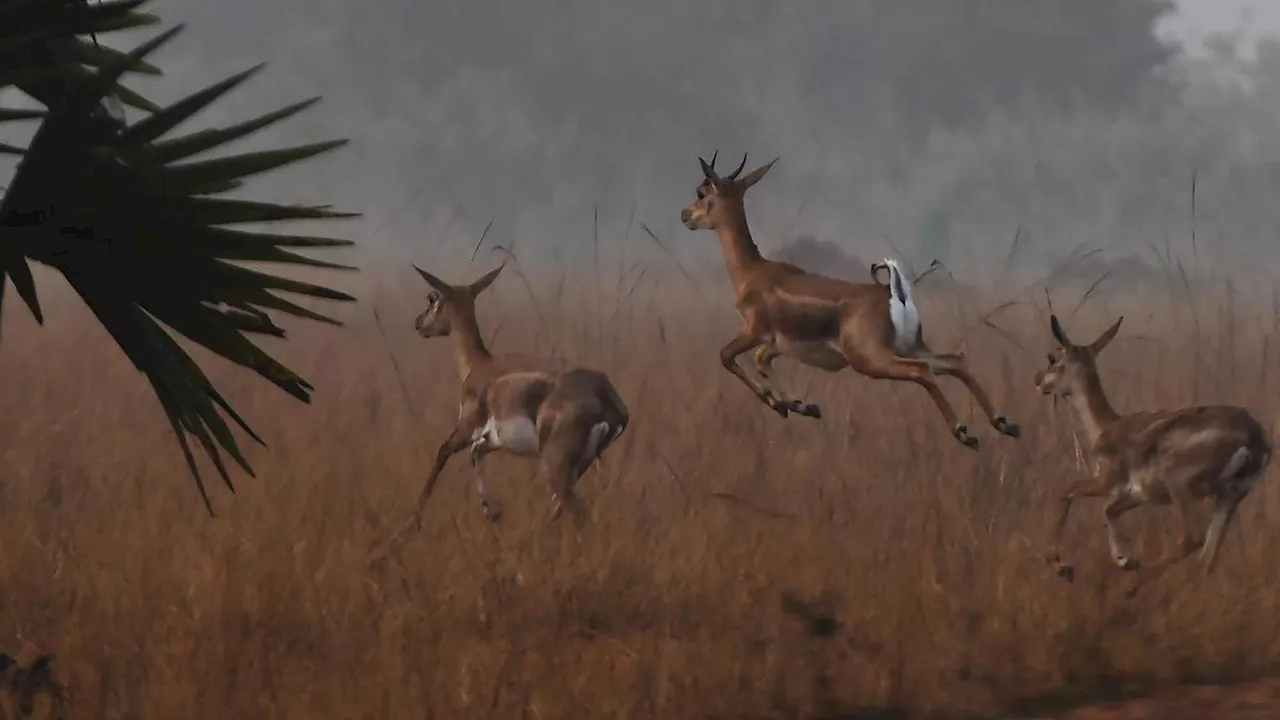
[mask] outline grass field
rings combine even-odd
[[[620,299],[554,291],[554,283],[534,282],[535,305],[510,270],[479,307],[497,350],[557,351],[610,371],[633,415],[630,430],[581,484],[593,521],[576,539],[568,523],[546,525],[548,491],[531,485],[531,463],[496,456],[485,462],[507,514],[494,526],[479,511],[465,459],[455,457],[428,509],[426,528],[398,544],[383,566],[366,569],[367,550],[410,511],[431,456],[453,422],[457,381],[448,340],[422,341],[410,329],[424,292],[412,275],[365,273],[347,285],[363,302],[340,310],[349,327],[297,326],[290,342],[263,341],[318,387],[312,407],[296,403],[249,374],[210,362],[214,379],[272,447],[248,449],[259,477],[238,476],[238,495],[213,487],[217,519],[208,518],[150,390],[84,309],[46,281],[48,327],[39,330],[18,303],[6,303],[0,371],[4,418],[0,425],[0,644],[11,650],[25,642],[56,655],[58,676],[73,692],[70,718],[950,717],[1042,712],[1163,683],[1234,680],[1269,674],[1280,661],[1280,575],[1276,571],[1280,490],[1270,478],[1247,500],[1223,547],[1217,575],[1202,580],[1194,563],[1170,572],[1130,601],[1108,559],[1098,504],[1079,503],[1063,551],[1079,570],[1074,586],[1057,579],[1041,560],[1052,502],[1077,471],[1066,412],[1035,392],[1031,379],[1049,346],[1047,323],[1027,305],[1009,309],[966,336],[971,365],[999,407],[1024,425],[1020,442],[987,428],[957,381],[942,387],[983,442],[978,454],[958,446],[922,390],[778,364],[790,388],[824,408],[823,420],[777,418],[718,365],[717,351],[738,327],[729,296],[716,284],[698,301],[675,275]],[[1181,307],[1155,292],[1140,300],[1087,303],[1066,325],[1080,343],[1123,310],[1126,324],[1100,363],[1105,383],[1121,411],[1199,401],[1245,403],[1271,428],[1277,415],[1276,330],[1271,310],[1208,294]],[[923,310],[930,344],[945,350],[1003,297],[954,303],[943,296]],[[1122,524],[1139,557],[1152,557],[1178,539],[1168,510],[1143,508]],[[371,319],[376,300],[389,343]],[[403,367],[403,393],[388,353]]]

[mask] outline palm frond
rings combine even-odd
[[[235,262],[270,262],[333,269],[355,269],[283,249],[349,246],[350,240],[235,230],[222,226],[253,222],[356,217],[324,206],[294,206],[208,196],[239,187],[245,178],[321,155],[344,144],[341,140],[179,163],[192,155],[211,151],[311,107],[314,98],[238,124],[165,139],[165,135],[259,71],[259,65],[160,108],[120,84],[127,73],[158,73],[145,58],[182,30],[178,25],[126,53],[103,47],[80,36],[153,23],[154,17],[136,12],[147,0],[118,0],[89,5],[81,0],[0,0],[0,89],[13,84],[46,107],[41,111],[0,108],[0,120],[40,120],[28,148],[8,148],[21,154],[17,170],[0,202],[0,303],[9,279],[38,322],[44,320],[28,263],[36,261],[60,271],[135,366],[146,375],[174,431],[207,509],[213,511],[188,438],[198,442],[227,486],[235,491],[223,458],[224,453],[251,476],[253,472],[225,418],[229,418],[256,442],[263,443],[165,327],[241,366],[249,368],[295,398],[309,403],[312,385],[253,343],[249,335],[286,336],[267,310],[333,324],[341,323],[279,296],[277,292],[341,301],[355,300],[341,291],[239,266]],[[130,125],[101,110],[108,97],[153,112]]]

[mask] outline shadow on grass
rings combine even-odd
[[[1078,710],[1110,704],[1159,698],[1178,691],[1205,687],[1221,689],[1229,696],[1231,689],[1280,678],[1280,665],[1252,666],[1246,661],[1215,668],[1186,666],[1173,679],[1121,673],[1111,665],[1101,645],[1101,636],[1077,644],[1072,652],[1062,658],[1063,668],[1071,668],[1067,675],[1072,678],[1067,684],[1051,691],[1018,697],[1012,688],[995,678],[978,681],[992,691],[994,696],[1008,699],[996,702],[1002,708],[998,713],[940,715],[916,712],[906,705],[865,706],[846,708],[827,706],[824,712],[802,715],[807,720],[893,720],[917,717],[953,717],[957,720],[982,720],[1061,716]],[[829,597],[808,602],[784,590],[780,604],[783,612],[797,621],[811,642],[828,642],[846,627],[836,615]],[[830,680],[819,675],[814,686],[826,688]]]

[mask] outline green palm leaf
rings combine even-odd
[[[0,0],[0,90],[14,85],[46,107],[41,111],[0,107],[0,121],[38,120],[40,124],[27,148],[0,145],[0,151],[20,155],[19,165],[0,202],[0,303],[9,281],[38,321],[44,320],[28,263],[35,261],[60,271],[139,371],[145,374],[171,424],[207,509],[213,512],[190,440],[199,444],[227,486],[234,491],[223,454],[252,476],[253,472],[227,422],[227,417],[256,442],[263,443],[165,327],[241,366],[249,368],[295,398],[309,403],[312,385],[253,343],[250,335],[286,336],[267,311],[335,324],[339,322],[281,297],[278,292],[342,301],[355,299],[340,291],[235,265],[243,260],[333,269],[355,269],[283,249],[351,246],[350,240],[235,230],[225,226],[241,223],[355,217],[323,206],[293,206],[209,196],[237,188],[245,178],[321,155],[345,143],[340,140],[179,163],[190,156],[213,150],[307,109],[315,98],[234,125],[168,138],[163,136],[256,73],[259,65],[161,108],[120,84],[127,73],[159,73],[145,58],[181,30],[177,26],[125,54],[82,36],[154,23],[155,17],[136,12],[147,0],[118,0],[91,5],[81,0]],[[105,98],[112,97],[152,113],[129,126],[102,111]]]

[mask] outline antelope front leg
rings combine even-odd
[[[1059,510],[1051,530],[1051,541],[1050,548],[1045,558],[1047,563],[1054,567],[1058,575],[1068,582],[1074,582],[1074,567],[1063,562],[1061,556],[1062,535],[1078,490],[1087,482],[1082,480],[1074,483],[1069,491],[1058,499]]]
[[[1054,567],[1057,574],[1068,582],[1074,582],[1074,567],[1062,561],[1061,556],[1062,536],[1074,501],[1081,496],[1097,496],[1107,494],[1108,484],[1101,478],[1091,476],[1074,482],[1068,491],[1058,499],[1059,510],[1051,529],[1051,547],[1045,558],[1047,563]],[[1111,528],[1110,521],[1106,527]]]
[[[771,346],[761,346],[754,354],[755,367],[759,373],[776,393],[780,401],[786,404],[790,412],[794,412],[800,415],[820,419],[821,415],[820,407],[815,404],[808,404],[799,399],[793,398],[783,389],[777,379],[773,365],[773,361],[781,354]]]
[[[419,531],[422,526],[422,512],[449,458],[469,445],[469,433],[465,428],[457,427],[441,445],[438,450],[434,464],[429,474],[423,489],[419,496],[413,516],[413,522]]]
[[[1020,425],[1010,420],[1004,415],[996,413],[984,389],[971,374],[966,366],[964,355],[956,354],[933,355],[931,367],[937,374],[955,377],[963,383],[976,400],[991,424],[998,432],[1016,439],[1020,437]]]
[[[1119,496],[1112,499],[1104,508],[1104,520],[1108,536],[1108,541],[1113,562],[1122,570],[1133,570],[1138,568],[1140,564],[1138,560],[1127,555],[1122,549],[1115,523],[1122,515],[1139,506],[1138,502],[1127,496]]]
[[[720,357],[723,367],[730,372],[749,388],[763,402],[785,419],[788,414],[789,408],[787,404],[777,397],[772,389],[764,386],[748,376],[746,372],[737,361],[737,357],[760,345],[762,340],[744,331],[737,336],[724,346],[720,352]]]

